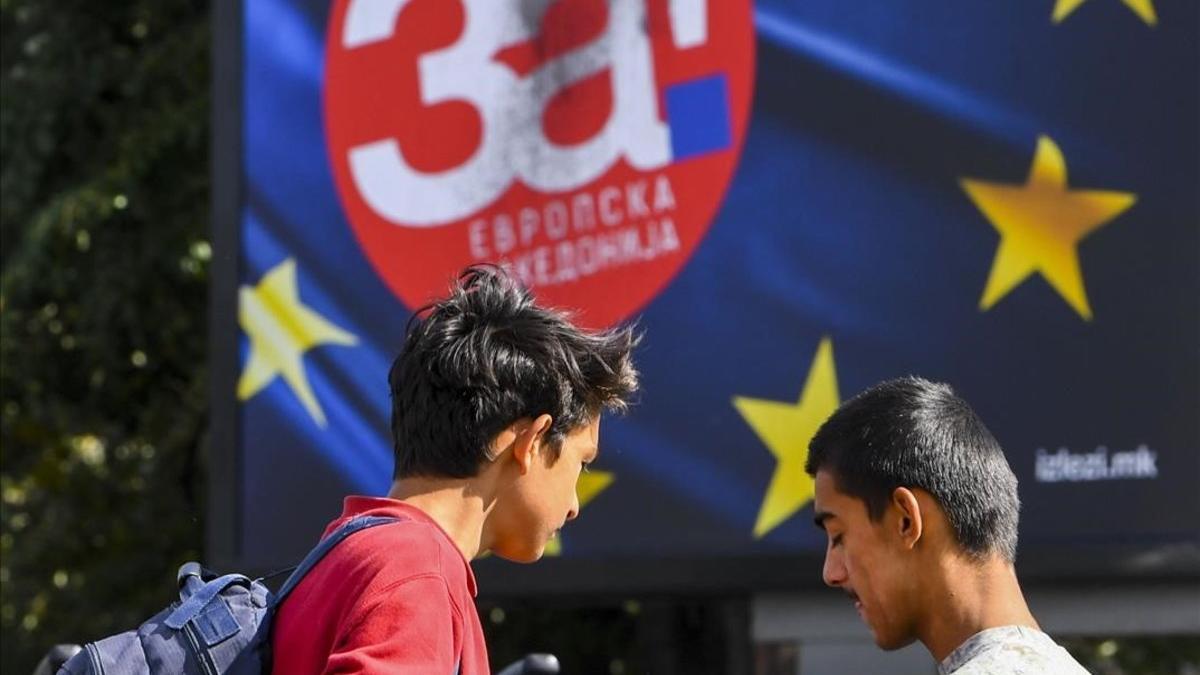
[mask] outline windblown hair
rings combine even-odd
[[[641,339],[631,326],[595,332],[576,327],[567,313],[543,307],[502,268],[478,264],[463,271],[446,297],[417,311],[409,323],[405,343],[389,373],[396,478],[414,476],[467,477],[476,475],[482,463],[490,459],[489,453],[494,436],[518,419],[549,414],[553,420],[546,437],[555,460],[565,435],[588,424],[604,411],[624,412],[638,388],[638,375],[630,355]]]
[[[1017,481],[998,442],[967,403],[948,386],[911,376],[882,382],[847,401],[823,424],[811,441],[805,469],[810,476],[823,469],[831,473],[840,492],[863,499],[872,520],[879,521],[896,487],[920,488],[930,493],[944,509],[960,547],[979,559],[995,552],[1012,563],[1016,555],[1019,505]]]

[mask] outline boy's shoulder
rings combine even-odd
[[[1086,671],[1071,657],[1069,653],[1041,631],[1023,626],[1004,626],[983,631],[971,637],[941,664],[939,672],[948,675],[1030,675],[1037,673],[1060,675],[1088,675]]]
[[[319,567],[327,575],[357,580],[363,589],[377,589],[398,584],[413,578],[435,575],[443,578],[451,588],[465,587],[474,595],[474,580],[467,562],[443,530],[426,515],[413,507],[394,500],[378,498],[348,497],[345,512],[327,528],[326,535],[354,517],[363,515],[393,517],[398,521],[363,530],[349,537],[333,550]]]

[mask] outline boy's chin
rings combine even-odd
[[[510,562],[525,564],[537,562],[544,556],[545,548],[544,544],[528,550],[518,551],[508,551],[492,550],[494,555]]]

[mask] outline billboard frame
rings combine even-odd
[[[236,567],[240,557],[241,471],[239,444],[240,412],[235,393],[239,358],[238,291],[243,173],[242,103],[243,73],[243,3],[239,0],[215,0],[212,6],[211,23],[211,65],[212,73],[210,174],[211,184],[211,241],[213,253],[210,271],[209,328],[210,428],[208,436],[208,476],[204,560],[220,570]]]

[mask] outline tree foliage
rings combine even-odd
[[[0,388],[0,460],[0,628],[3,632],[0,671],[26,673],[52,643],[90,639],[130,627],[166,603],[175,566],[198,553],[203,531],[199,449],[204,431],[208,208],[209,29],[207,4],[182,0],[112,2],[4,0],[0,4],[0,192],[0,261]]]

